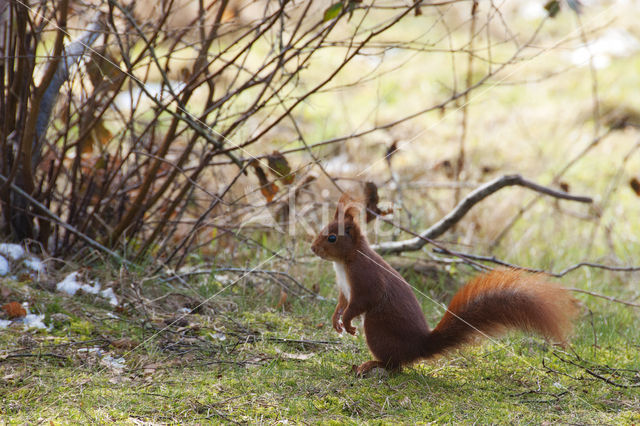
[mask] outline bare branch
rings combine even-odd
[[[434,239],[443,234],[455,224],[460,221],[473,206],[485,198],[503,188],[509,186],[522,186],[543,194],[562,199],[584,203],[592,203],[592,199],[585,196],[576,196],[540,185],[525,179],[519,175],[506,175],[487,183],[479,187],[466,196],[451,212],[435,224],[420,233],[418,237],[402,241],[386,242],[372,246],[377,251],[381,253],[398,253],[406,251],[415,251],[420,249],[428,242],[427,239]]]

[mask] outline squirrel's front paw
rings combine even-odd
[[[350,324],[344,324],[344,329],[350,334],[355,336],[356,334],[356,328]]]
[[[343,332],[343,328],[342,323],[340,317],[340,315],[334,315],[332,318],[332,323],[333,327],[338,333],[342,333]]]

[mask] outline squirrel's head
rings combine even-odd
[[[312,251],[318,256],[327,260],[339,262],[345,262],[350,257],[356,254],[364,237],[357,222],[360,212],[361,206],[345,193],[340,200],[333,221],[326,226],[316,237],[311,247]]]

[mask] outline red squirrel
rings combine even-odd
[[[317,256],[333,262],[339,291],[339,300],[331,320],[334,328],[340,334],[343,330],[355,336],[356,329],[351,323],[356,316],[363,315],[366,340],[374,359],[357,366],[357,375],[362,375],[375,368],[398,370],[402,367],[455,349],[479,336],[494,336],[508,328],[535,332],[559,342],[564,342],[578,310],[576,302],[565,289],[547,281],[543,274],[532,274],[516,270],[495,270],[474,278],[456,293],[443,317],[432,331],[427,324],[421,308],[410,286],[396,270],[371,248],[357,221],[361,207],[348,196],[342,196],[333,221],[318,234],[311,247]]]

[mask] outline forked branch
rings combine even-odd
[[[461,220],[472,207],[490,195],[505,187],[512,186],[522,186],[543,194],[562,199],[584,203],[592,203],[593,201],[590,197],[582,196],[575,196],[562,191],[558,191],[535,183],[526,179],[519,175],[505,175],[487,183],[479,187],[470,193],[448,214],[439,221],[413,238],[405,240],[381,243],[373,246],[376,251],[385,254],[420,250],[427,242],[440,236]]]

